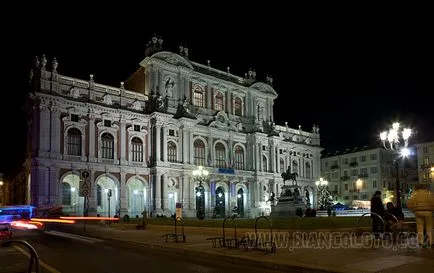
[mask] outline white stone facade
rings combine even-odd
[[[32,71],[33,87],[37,105],[33,117],[33,161],[31,177],[31,194],[32,204],[41,207],[63,204],[64,213],[82,214],[84,197],[78,197],[79,171],[83,169],[89,170],[92,190],[89,200],[89,213],[103,215],[128,214],[133,217],[145,210],[156,215],[170,215],[175,213],[175,203],[182,203],[184,217],[196,217],[196,188],[198,184],[192,176],[192,171],[202,164],[210,173],[208,181],[204,181],[206,218],[213,217],[214,207],[221,206],[217,217],[229,216],[236,205],[243,217],[253,217],[270,212],[268,197],[271,191],[279,195],[282,182],[281,173],[289,167],[299,174],[298,184],[313,187],[320,174],[320,151],[319,130],[315,126],[312,133],[273,124],[273,105],[277,95],[268,79],[268,84],[256,81],[254,73],[250,71],[246,79],[190,61],[187,56],[159,50],[145,58],[136,73],[118,88],[95,83],[92,74],[88,81],[57,74],[57,62],[53,61],[52,69],[48,69],[45,57],[38,61]],[[108,188],[112,190],[109,214],[107,193]]]

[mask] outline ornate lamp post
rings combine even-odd
[[[328,181],[323,179],[324,178],[320,178],[320,180],[316,181],[315,184],[317,188],[318,194],[318,201],[320,209],[329,208],[331,204],[331,196],[327,190]]]
[[[405,158],[405,157],[409,156],[410,152],[408,148],[408,141],[412,133],[411,129],[407,128],[402,128],[399,122],[395,122],[397,123],[393,123],[392,128],[387,131],[385,131],[380,134],[380,138],[382,142],[385,149],[392,151],[398,156],[393,161],[395,167],[396,173],[396,206],[400,209],[402,208],[401,203],[401,197],[399,175],[399,158],[401,157]]]
[[[193,174],[194,179],[199,182],[199,186],[195,188],[196,194],[196,212],[197,218],[201,220],[205,218],[205,198],[205,193],[203,185],[202,187],[202,182],[207,180],[208,178],[209,172],[201,166],[199,166],[197,170],[194,170],[192,174]]]

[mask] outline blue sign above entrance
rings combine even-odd
[[[229,174],[235,174],[235,170],[234,169],[226,168],[218,168],[218,173]]]

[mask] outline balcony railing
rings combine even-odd
[[[357,176],[360,178],[367,178],[368,176],[368,174],[366,173],[362,173]]]

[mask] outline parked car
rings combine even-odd
[[[0,224],[0,241],[2,240],[6,240],[11,239],[13,235],[11,226],[9,224],[5,223],[6,224]]]

